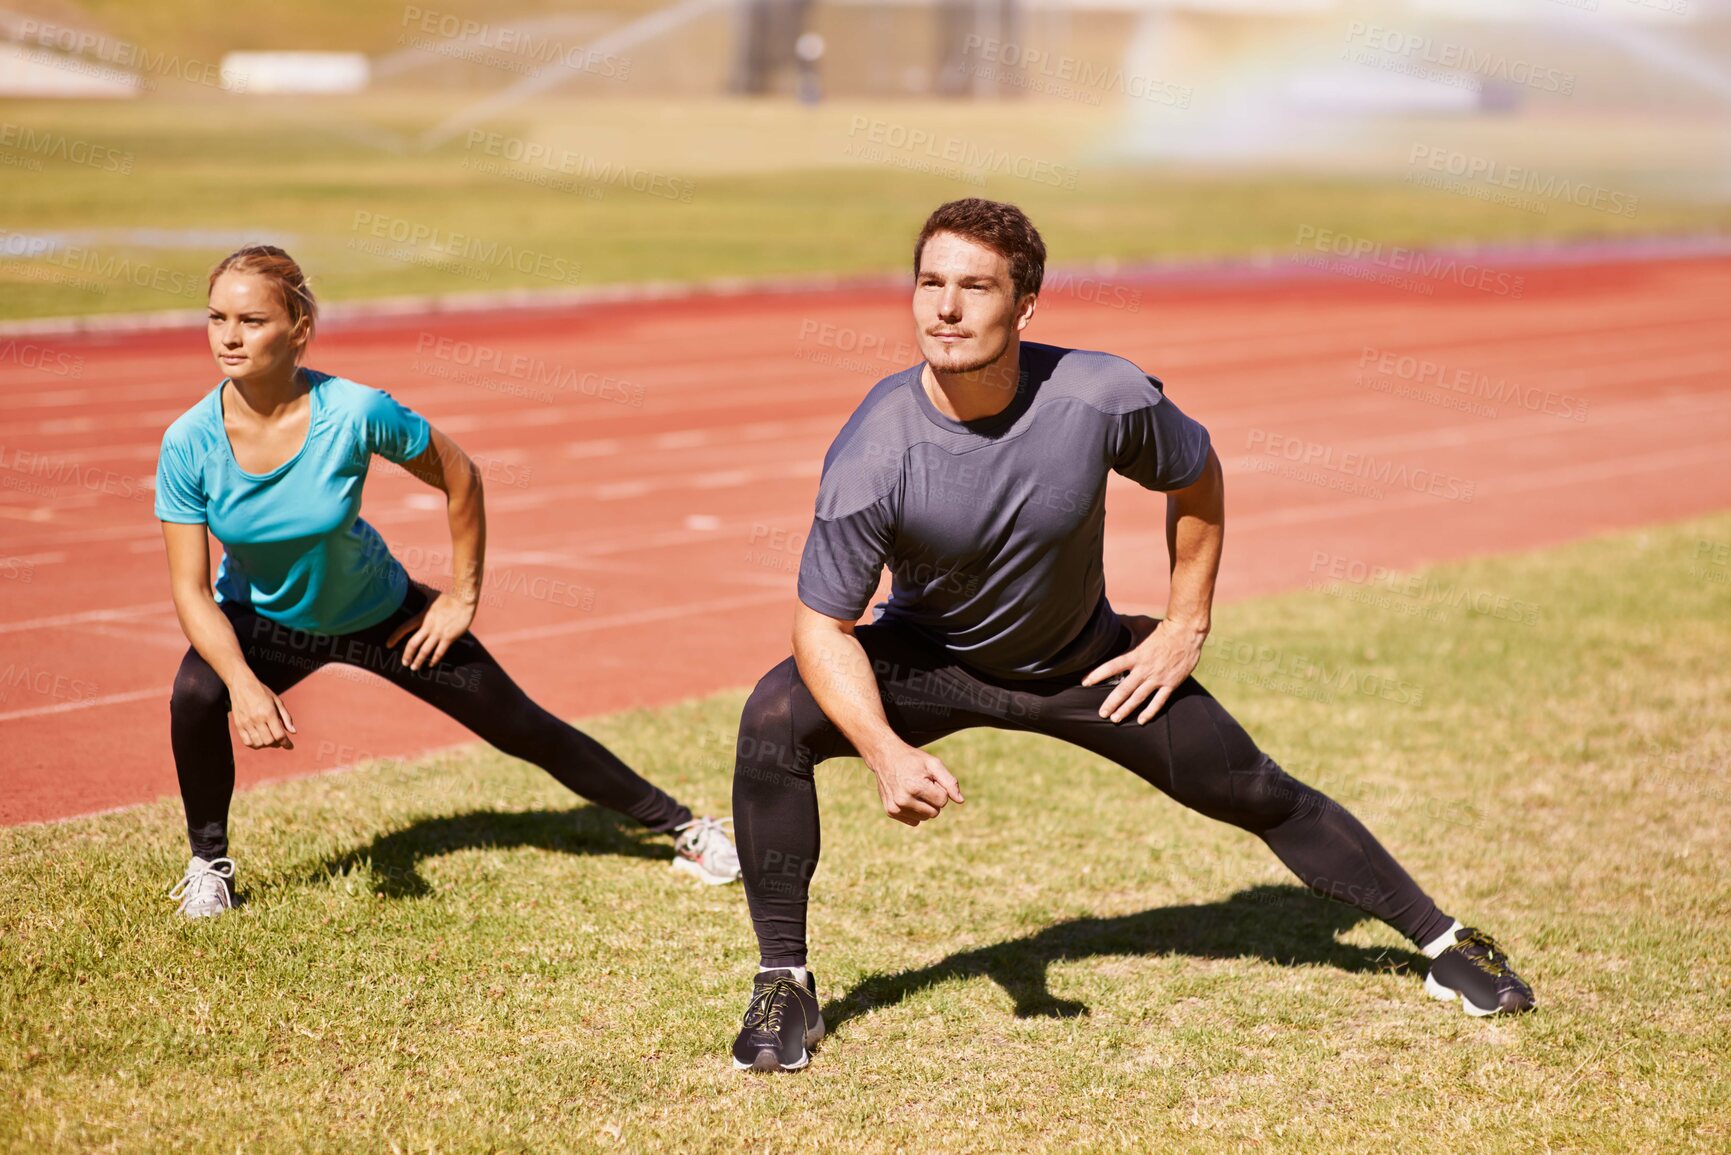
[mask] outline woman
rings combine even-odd
[[[228,716],[248,748],[292,748],[296,726],[280,695],[313,670],[334,661],[370,670],[459,721],[500,750],[540,766],[579,795],[676,837],[673,865],[715,885],[738,878],[738,859],[721,821],[697,817],[593,740],[531,701],[468,630],[482,589],[485,525],[481,484],[471,461],[455,443],[388,394],[298,365],[316,325],[316,303],[299,266],[279,247],[259,245],[240,249],[211,271],[207,336],[226,379],[167,429],[158,466],[156,513],[163,524],[174,603],[190,648],[175,680],[171,705],[172,742],[193,856],[172,894],[185,917],[216,916],[232,907],[234,883],[226,829],[235,776]],[[358,517],[369,461],[376,452],[446,494],[453,557],[453,588],[442,593],[414,584],[374,529]],[[226,550],[213,589],[209,570],[206,531]]]

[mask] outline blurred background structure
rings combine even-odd
[[[1614,126],[1610,137],[1586,129],[1600,148],[1639,147],[1646,127],[1677,146],[1679,163],[1700,143],[1690,129],[1723,128],[1731,114],[1731,0],[674,0],[580,2],[447,0],[362,6],[319,0],[240,21],[214,18],[223,6],[205,0],[139,5],[110,0],[10,0],[0,19],[0,97],[128,98],[210,88],[212,71],[226,75],[226,91],[433,92],[487,99],[492,110],[547,93],[575,100],[793,97],[800,81],[795,45],[802,32],[822,36],[822,91],[843,101],[943,99],[1080,103],[1115,121],[1114,156],[1342,164],[1337,146],[1389,121],[1416,115],[1488,118],[1548,135],[1556,121]]]
[[[423,242],[430,224],[544,248],[579,244],[585,256],[561,284],[879,272],[900,267],[899,245],[868,224],[904,218],[934,200],[984,191],[1039,209],[1067,259],[1123,265],[1173,258],[1264,257],[1289,251],[1299,225],[1367,230],[1388,243],[1532,243],[1612,236],[1719,233],[1731,212],[1731,0],[511,0],[368,4],[315,0],[232,19],[218,0],[6,0],[0,19],[0,164],[15,177],[0,197],[0,319],[185,306],[127,276],[68,277],[47,267],[69,245],[191,276],[231,239],[269,237],[302,245],[336,298],[458,291],[548,285],[511,268],[470,276]],[[357,213],[415,222],[417,241],[402,252],[356,243]],[[247,195],[261,181],[279,196]]]

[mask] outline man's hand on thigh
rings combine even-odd
[[[1098,714],[1118,724],[1147,702],[1136,719],[1140,725],[1151,721],[1177,688],[1189,677],[1198,663],[1207,634],[1167,620],[1160,621],[1139,615],[1125,618],[1132,630],[1133,648],[1093,669],[1082,681],[1083,686],[1093,686],[1122,673],[1123,677],[1103,702]]]

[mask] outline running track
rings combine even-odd
[[[1220,595],[1227,600],[1304,585],[1317,553],[1394,566],[1538,546],[1731,506],[1731,257],[1501,263],[1526,279],[1519,299],[1436,282],[1429,296],[1303,269],[1153,278],[1105,295],[1125,308],[1050,292],[1030,337],[1123,353],[1165,378],[1170,395],[1210,427],[1229,474],[1228,548]],[[902,292],[854,289],[362,321],[328,327],[311,363],[393,391],[455,437],[488,469],[489,597],[475,629],[530,691],[564,717],[656,705],[749,683],[786,653],[795,571],[825,446],[874,380],[914,360]],[[168,685],[182,653],[148,489],[161,430],[216,380],[199,331],[0,340],[0,824],[53,819],[174,794],[167,730]],[[301,731],[295,752],[239,752],[241,784],[452,745],[466,734],[431,710],[365,678],[323,671],[288,696]],[[1159,607],[1164,589],[1163,502],[1113,478],[1107,554],[1110,593],[1120,607]],[[439,579],[448,545],[435,495],[390,469],[374,469],[365,511],[419,577]],[[1518,383],[1527,404],[1587,413],[1581,422],[1504,399],[1487,415],[1397,395],[1367,348]],[[436,338],[482,345],[530,366],[520,377],[463,364],[478,351],[426,348]],[[549,402],[533,374],[562,368],[574,383]],[[1314,477],[1290,476],[1293,450],[1322,460]],[[1386,464],[1408,479],[1357,493]],[[1446,491],[1473,494],[1469,502],[1423,491],[1432,474]],[[39,367],[41,346],[65,358]]]

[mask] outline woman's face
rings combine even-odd
[[[209,293],[207,327],[212,353],[227,377],[238,382],[265,382],[291,376],[307,340],[306,326],[291,324],[279,285],[271,279],[257,274],[229,271],[218,276]]]

